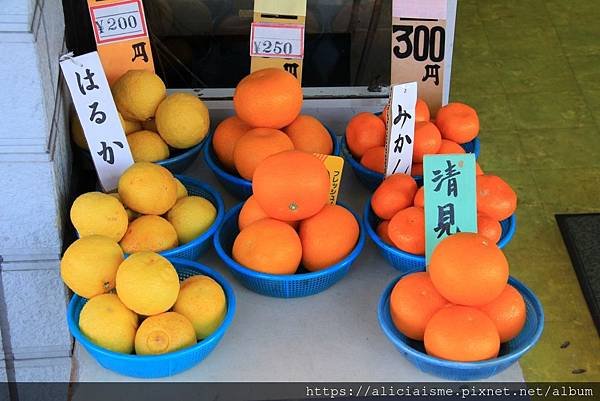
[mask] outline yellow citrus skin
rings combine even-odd
[[[142,124],[138,121],[133,121],[124,119],[120,112],[119,114],[118,112],[119,118],[120,120],[126,135],[128,135],[131,133],[139,131],[142,129]]]
[[[90,150],[86,140],[82,126],[76,113],[72,112],[70,116],[71,135],[73,140],[77,146],[85,150]],[[133,132],[141,130],[142,126],[138,121],[131,121],[123,119],[122,115],[119,112],[118,115],[126,135],[127,135]]]
[[[210,124],[209,114],[208,110],[203,102],[195,96],[187,93],[175,93],[168,96],[158,107],[155,119],[159,134],[167,144],[174,148],[181,149],[189,148],[198,144],[204,139],[208,132]]]
[[[111,88],[114,99],[118,110],[126,120],[145,121],[154,116],[157,108],[160,103],[166,96],[166,88],[163,82],[157,75],[150,71],[144,70],[129,70],[118,79]]]
[[[134,161],[138,162],[139,161],[154,162],[166,159],[169,157],[169,150],[168,146],[157,133],[146,130],[142,130],[130,134],[126,137],[131,150]]]
[[[140,216],[139,213],[136,212],[128,208],[124,205],[123,205],[128,216],[128,219],[130,222]],[[121,204],[123,204],[118,193],[116,192],[112,192],[114,193],[109,193],[108,195],[113,197],[118,200]]]
[[[135,350],[137,355],[154,355],[163,354],[176,351],[196,344],[196,336],[192,324],[187,318],[176,312],[168,312],[149,317],[143,321],[138,330],[135,337]]]
[[[80,296],[88,299],[100,294],[107,293],[115,287],[115,279],[117,270],[124,259],[123,252],[118,244],[110,238],[98,235],[92,235],[77,240],[70,245],[65,252],[60,264],[61,276],[66,285],[75,293]]]
[[[133,210],[142,214],[162,215],[168,211],[175,203],[177,199],[177,185],[171,172],[167,169],[154,163],[146,162],[136,162],[126,170],[119,179],[118,188],[118,192],[123,204]]]
[[[181,244],[188,243],[202,234],[212,225],[216,218],[217,210],[211,202],[204,198],[197,196],[188,196],[178,200],[171,210],[167,213],[167,218],[174,228]]]
[[[176,178],[174,178],[177,186],[177,193],[176,195],[178,200],[184,197],[188,196],[188,192],[185,186]]]
[[[150,316],[165,312],[173,306],[177,298],[180,286],[177,272],[171,263],[165,257],[153,252],[139,252],[133,254],[123,261],[119,267],[116,276],[116,290],[120,299],[128,308],[141,315]]]
[[[75,199],[70,210],[70,219],[80,237],[85,237],[91,235],[102,235],[110,238],[118,242],[126,232],[128,224],[128,215],[123,205],[115,197],[99,192],[90,192],[81,195]]]
[[[200,340],[209,336],[220,326],[224,319],[227,311],[226,298],[224,291],[218,283],[210,277],[202,275],[196,275],[188,278],[181,283],[181,289],[177,300],[173,308],[174,311],[181,314],[190,320],[195,330],[197,339]]]
[[[151,215],[144,215],[131,222],[125,235],[121,241],[120,244],[124,252],[129,254],[142,251],[147,251],[158,252],[176,247],[178,244],[177,233],[171,223],[159,216]]]
[[[90,341],[99,346],[107,349],[111,351],[128,354],[132,353],[134,346],[134,341],[138,324],[138,316],[126,307],[115,294],[102,294],[94,297],[87,302],[82,309],[79,318],[79,327],[82,332]]]

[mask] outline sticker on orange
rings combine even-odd
[[[342,157],[315,153],[313,154],[323,162],[328,171],[330,180],[329,202],[332,206],[336,204],[341,182],[343,170],[344,163],[344,159]]]

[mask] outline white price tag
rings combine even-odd
[[[115,4],[109,4],[90,6],[90,11],[97,44],[101,44],[129,39],[147,36],[147,29],[141,0],[130,0]]]
[[[417,97],[417,82],[411,82],[406,84],[394,85],[392,88],[388,119],[388,127],[386,141],[386,177],[396,173],[411,174],[413,152],[415,121],[415,113]]]
[[[252,24],[251,29],[250,52],[250,56],[268,57],[275,58],[295,58],[299,59],[303,58],[304,52],[304,25],[265,23],[258,22]]]
[[[60,65],[73,100],[74,105],[83,129],[102,188],[106,191],[114,190],[123,171],[134,163],[126,136],[120,121],[107,79],[105,75],[97,52],[92,52],[76,57],[62,57]]]

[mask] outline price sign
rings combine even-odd
[[[304,25],[294,24],[278,24],[254,22],[251,27],[251,37],[250,56],[301,59],[304,54]]]
[[[83,129],[102,188],[106,191],[111,191],[117,188],[118,181],[124,170],[134,163],[126,136],[120,121],[107,79],[105,75],[97,52],[92,52],[76,57],[69,55],[61,57],[60,66],[73,100],[74,105]]]
[[[398,173],[411,174],[414,138],[415,122],[415,113],[417,97],[417,82],[412,82],[406,84],[396,85],[392,86],[390,104],[388,111],[387,122],[388,120],[385,153],[386,177],[390,175]]]
[[[327,155],[316,153],[312,153],[323,162],[329,173],[330,182],[329,201],[330,205],[336,205],[338,195],[340,188],[344,164],[344,160],[342,157],[331,155]]]

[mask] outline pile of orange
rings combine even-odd
[[[397,282],[390,295],[390,312],[393,323],[399,331],[409,338],[424,342],[425,350],[429,355],[448,360],[466,362],[487,360],[497,356],[502,342],[510,341],[520,333],[526,321],[526,306],[522,295],[508,283],[509,269],[508,263],[502,251],[488,239],[478,234],[470,233],[457,233],[441,241],[432,254],[428,272],[419,272],[406,275]]]
[[[287,150],[299,150],[312,153],[331,154],[333,150],[333,141],[327,129],[315,117],[300,114],[303,101],[303,95],[300,82],[291,74],[281,69],[269,68],[251,73],[239,82],[235,90],[233,100],[236,115],[226,119],[217,126],[212,141],[213,150],[224,168],[232,172],[236,172],[245,179],[252,180],[258,164],[269,156]]]
[[[243,204],[238,219],[239,232],[233,244],[232,255],[235,261],[248,268],[263,273],[281,275],[294,274],[301,265],[310,272],[325,269],[339,262],[351,253],[357,242],[359,235],[359,225],[353,214],[342,206],[329,204],[329,174],[322,161],[310,153],[297,150],[287,150],[267,157],[257,165],[253,175],[253,195]]]
[[[423,156],[429,154],[449,154],[466,153],[460,145],[471,141],[479,134],[479,120],[476,111],[471,107],[462,103],[450,103],[439,110],[435,121],[430,121],[430,111],[425,101],[418,99],[416,104],[415,119],[415,128],[413,148],[413,162],[411,172],[411,176],[421,176],[423,172]],[[363,166],[378,173],[385,174],[385,149],[388,109],[387,105],[379,117],[372,113],[362,112],[354,116],[349,122],[346,128],[346,143],[353,157],[360,161]]]
[[[376,231],[380,238],[390,245],[394,246],[403,251],[418,255],[424,255],[425,247],[424,187],[417,188],[416,181],[410,176],[403,174],[395,174],[386,178],[375,191],[371,199],[371,207],[373,211],[381,221],[377,226]],[[481,174],[476,175],[477,207],[477,221],[478,233],[495,244],[499,241],[502,234],[502,228],[500,222],[508,218],[515,212],[517,204],[517,195],[507,182],[497,176]]]

